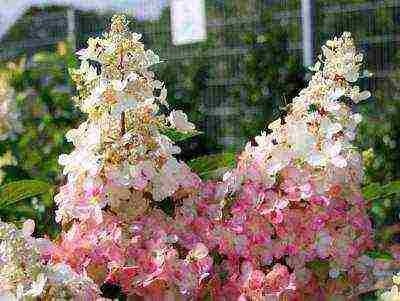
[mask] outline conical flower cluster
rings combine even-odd
[[[263,300],[268,297],[277,298],[283,295],[298,296],[299,290],[307,300],[318,291],[322,294],[354,294],[354,284],[363,278],[357,269],[356,259],[373,246],[371,225],[361,193],[362,165],[360,154],[352,143],[355,137],[357,124],[361,121],[361,115],[352,112],[344,100],[360,101],[369,97],[370,93],[359,88],[355,83],[360,76],[363,56],[356,51],[353,40],[348,32],[339,37],[327,42],[317,64],[312,67],[314,73],[308,85],[293,101],[285,118],[278,119],[269,125],[270,134],[263,133],[255,139],[257,145],[248,144],[238,160],[237,168],[227,173],[222,183],[207,183],[198,201],[186,202],[179,210],[179,217],[184,229],[191,228],[198,240],[203,241],[210,250],[217,250],[224,261],[214,269],[224,275],[224,279],[216,278],[215,300],[225,300],[223,296],[232,296],[248,300]],[[326,269],[324,276],[318,278],[310,267],[317,262]]]
[[[194,127],[182,111],[172,111],[168,117],[163,114],[168,108],[167,91],[161,81],[156,80],[153,72],[148,69],[158,63],[160,59],[150,50],[145,50],[138,34],[129,32],[125,17],[117,16],[112,19],[111,29],[100,38],[89,39],[87,48],[77,52],[82,61],[80,69],[71,71],[77,85],[78,95],[75,100],[82,111],[88,114],[88,119],[77,128],[67,133],[67,138],[76,146],[72,153],[60,156],[60,164],[65,165],[64,172],[68,177],[68,183],[61,188],[56,200],[58,205],[57,220],[64,225],[65,230],[59,243],[52,246],[48,251],[51,255],[50,264],[66,264],[78,273],[90,276],[99,286],[105,282],[120,285],[126,293],[144,295],[155,286],[169,287],[172,295],[181,289],[192,296],[210,268],[211,260],[202,244],[193,243],[187,256],[181,258],[174,246],[178,238],[173,233],[173,219],[158,208],[161,201],[177,201],[197,195],[201,182],[199,177],[191,172],[189,168],[173,156],[181,151],[164,133],[167,129],[185,133],[193,131]],[[199,266],[196,260],[188,260],[199,253],[204,262]],[[179,277],[187,278],[186,283],[180,283]]]
[[[154,73],[148,69],[158,63],[160,59],[150,50],[146,50],[140,40],[140,35],[129,32],[126,18],[117,15],[112,21],[111,30],[101,38],[89,39],[87,48],[78,52],[81,62],[80,69],[72,71],[72,77],[77,84],[78,96],[74,99],[82,111],[88,114],[88,119],[76,129],[67,132],[67,139],[74,144],[75,150],[70,154],[60,156],[60,164],[64,165],[64,173],[68,175],[68,181],[56,198],[58,205],[57,220],[66,223],[73,219],[98,223],[103,223],[102,209],[114,213],[119,217],[126,216],[127,221],[147,212],[152,202],[159,202],[172,195],[180,189],[187,187],[195,187],[198,180],[183,163],[178,162],[173,156],[181,151],[166,135],[162,134],[163,130],[173,127],[182,132],[192,131],[194,127],[181,111],[173,111],[168,118],[161,114],[168,106],[166,100],[167,92],[162,82],[155,79]],[[89,62],[97,62],[98,68]]]

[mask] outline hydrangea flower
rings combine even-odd
[[[211,260],[204,244],[191,244],[186,251],[187,258],[175,249],[173,222],[165,213],[155,209],[159,203],[168,198],[179,200],[195,194],[200,186],[200,179],[182,162],[173,157],[181,151],[163,132],[170,127],[186,133],[195,129],[182,111],[173,111],[168,118],[159,111],[161,106],[168,107],[166,90],[163,83],[157,80],[149,68],[160,61],[157,55],[143,47],[139,35],[129,32],[126,17],[116,15],[112,21],[111,30],[99,38],[89,40],[87,48],[78,52],[82,61],[80,69],[70,71],[79,91],[75,99],[78,105],[88,115],[88,119],[78,128],[67,133],[68,140],[76,146],[71,154],[60,156],[60,164],[64,165],[64,173],[69,176],[67,184],[61,188],[56,200],[58,205],[57,220],[66,226],[59,242],[49,249],[50,263],[55,266],[64,265],[79,275],[88,275],[99,287],[105,282],[114,283],[120,286],[126,294],[148,295],[167,294],[181,294],[193,296],[200,290],[199,283],[210,274]],[[102,64],[100,73],[86,60],[93,60]],[[169,287],[166,293],[162,287]]]
[[[47,247],[51,243],[43,239],[36,239],[32,236],[35,226],[33,220],[26,220],[22,229],[17,229],[14,225],[0,221],[0,300],[5,301],[35,300],[36,297],[47,297],[51,300],[50,296],[66,297],[70,300],[81,300],[85,293],[89,298],[85,300],[96,300],[99,294],[91,279],[82,276],[77,274],[74,275],[72,271],[67,275],[60,275],[60,266],[49,264],[43,256]]]
[[[356,102],[369,96],[369,92],[362,92],[354,96],[359,89],[354,83],[358,79],[363,56],[357,52],[349,32],[326,43],[308,86],[294,100],[286,117],[269,124],[270,134],[263,133],[255,139],[257,145],[247,144],[244,152],[240,155],[236,169],[228,172],[221,183],[205,183],[202,194],[192,202],[186,202],[178,210],[179,227],[186,230],[191,229],[195,235],[186,236],[203,242],[211,252],[217,252],[224,260],[214,268],[218,272],[212,276],[218,288],[212,292],[215,300],[222,300],[229,293],[233,300],[256,300],[281,297],[306,299],[314,296],[317,290],[322,296],[342,295],[355,290],[359,280],[353,278],[344,284],[333,286],[318,277],[310,267],[313,262],[325,262],[341,275],[353,275],[363,267],[355,260],[373,246],[372,229],[361,194],[362,168],[360,155],[352,144],[360,115],[352,113],[350,108],[340,100],[348,98]],[[282,276],[277,277],[275,271]]]

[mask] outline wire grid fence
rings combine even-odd
[[[0,61],[3,61],[12,59],[22,55],[29,55],[37,51],[44,49],[53,49],[55,44],[66,39],[67,35],[67,10],[48,13],[46,12],[39,12],[26,18],[22,18],[17,22],[18,26],[14,26],[6,36],[1,40],[0,49]]]
[[[176,72],[177,86],[175,93],[179,93],[187,79],[179,67],[201,59],[208,70],[204,88],[199,95],[204,117],[200,127],[211,140],[215,140],[227,147],[237,148],[243,144],[243,138],[237,125],[241,118],[250,118],[257,108],[249,108],[245,116],[239,115],[233,100],[231,91],[240,87],[239,77],[243,62],[250,49],[243,42],[243,35],[248,32],[262,33],[266,26],[273,26],[278,22],[291,28],[290,40],[288,44],[289,50],[298,56],[300,62],[302,50],[300,0],[251,0],[247,1],[235,0],[206,0],[208,47],[201,47],[197,44],[178,46],[172,45],[170,17],[168,6],[163,12],[158,21],[132,21],[132,28],[136,31],[142,33],[145,45],[160,55],[167,65],[176,66],[172,71]],[[340,1],[315,0],[316,18],[315,22],[316,50],[326,40],[345,31],[353,32],[359,47],[368,55],[369,69],[376,75],[370,84],[370,89],[374,90],[384,86],[384,82],[391,73],[394,67],[395,58],[400,47],[400,0]],[[24,40],[3,39],[0,49],[0,60],[9,59],[23,53],[32,53],[39,49],[51,49],[56,42],[63,40],[67,37],[68,17],[65,10],[57,13],[41,13],[29,19],[23,19]],[[88,13],[76,10],[75,15],[75,36],[77,48],[83,47],[88,37],[99,35],[106,27],[111,15]],[[260,23],[261,13],[273,7],[279,6],[274,11],[272,23],[267,25]]]

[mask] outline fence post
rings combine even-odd
[[[68,29],[67,35],[67,39],[72,49],[75,50],[76,46],[75,29],[75,12],[73,8],[71,7],[70,6],[67,10],[67,31]]]
[[[314,58],[314,43],[315,27],[315,0],[301,0],[302,37],[303,59],[303,65],[307,67],[313,64]]]

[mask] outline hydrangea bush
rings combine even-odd
[[[364,57],[357,52],[349,32],[327,42],[313,70],[314,74],[308,86],[294,99],[286,117],[276,120],[268,126],[271,132],[257,136],[237,159],[237,166],[225,174],[222,181],[203,181],[184,163],[173,157],[181,151],[166,134],[170,130],[185,134],[193,132],[194,126],[182,111],[168,112],[167,91],[162,82],[156,79],[150,68],[160,62],[158,56],[143,47],[139,34],[129,32],[125,16],[114,16],[109,32],[98,38],[89,39],[87,48],[78,52],[81,62],[80,68],[71,72],[78,91],[75,102],[87,116],[87,120],[66,134],[75,147],[71,153],[61,155],[59,161],[68,180],[54,200],[59,206],[55,217],[64,229],[56,241],[32,238],[33,224],[29,221],[21,231],[9,224],[0,224],[0,259],[7,264],[0,272],[1,283],[0,296],[12,298],[41,296],[46,300],[72,299],[79,300],[99,300],[104,297],[115,298],[106,288],[118,288],[121,294],[140,300],[274,300],[282,299],[303,300],[356,297],[380,273],[370,274],[378,263],[364,254],[374,248],[372,228],[361,193],[362,169],[361,156],[352,144],[361,116],[352,112],[348,104],[369,98],[370,92],[361,90],[356,84]],[[8,255],[21,253],[22,257]]]

